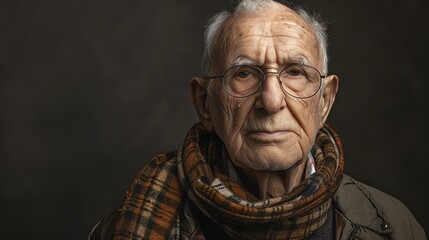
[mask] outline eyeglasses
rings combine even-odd
[[[206,78],[208,79],[222,78],[224,89],[230,95],[237,98],[242,98],[247,97],[259,91],[265,80],[266,75],[270,74],[274,75],[278,75],[278,79],[284,92],[293,97],[301,99],[313,97],[318,92],[321,87],[322,79],[326,77],[325,75],[321,75],[319,71],[313,67],[302,64],[294,64],[289,65],[279,72],[275,73],[270,72],[264,73],[259,67],[251,65],[238,65],[228,68],[222,76],[210,76]]]

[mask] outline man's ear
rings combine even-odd
[[[321,99],[321,119],[322,119],[320,128],[321,127],[322,127],[325,123],[335,99],[338,90],[339,82],[339,78],[335,75],[330,75],[323,79],[324,83],[324,88],[322,89],[323,91]]]
[[[205,126],[206,130],[212,132],[213,128],[209,105],[208,100],[208,92],[206,79],[198,77],[193,77],[190,82],[190,95],[192,103],[201,122]]]

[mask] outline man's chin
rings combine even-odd
[[[243,161],[238,161],[240,166],[241,165],[251,170],[260,171],[278,171],[287,170],[292,167],[296,166],[300,161],[301,158],[296,159],[292,160],[277,160],[269,159],[261,160],[264,158],[256,158],[257,160],[247,159]]]

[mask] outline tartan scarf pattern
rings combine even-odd
[[[183,203],[183,199],[187,197],[198,209],[231,236],[235,239],[301,239],[310,235],[326,222],[332,203],[331,196],[338,186],[340,182],[343,170],[343,155],[340,141],[334,131],[327,125],[319,131],[312,152],[315,161],[316,173],[311,175],[292,191],[284,196],[260,201],[241,186],[222,173],[219,167],[219,154],[222,144],[216,135],[206,132],[201,124],[197,124],[189,130],[183,146],[179,150],[177,154],[173,152],[156,156],[139,174],[127,194],[118,220],[115,227],[114,239],[180,239],[180,213]]]
[[[152,239],[167,239],[172,229],[175,229],[176,220],[182,205],[183,191],[177,174],[176,159],[175,161],[176,152],[168,152],[170,153],[159,154],[152,159],[140,172],[135,179],[130,189],[126,194],[123,205],[119,210],[120,214],[115,226],[113,237],[114,240],[129,240]]]

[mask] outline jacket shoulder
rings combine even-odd
[[[425,233],[423,229],[409,210],[404,204],[397,199],[381,191],[360,182],[344,174],[341,184],[334,195],[334,206],[346,219],[349,224],[349,230],[354,232],[354,234],[358,234],[361,229],[363,235],[369,231],[380,236],[390,236],[391,239],[426,239]]]

